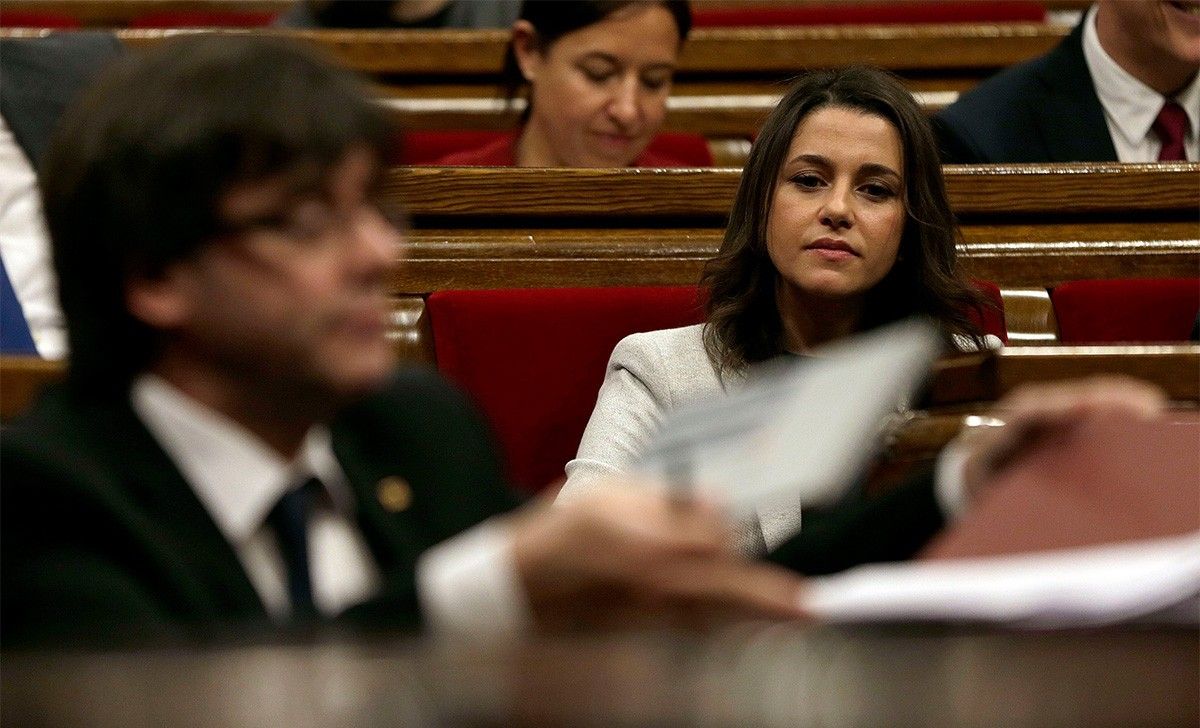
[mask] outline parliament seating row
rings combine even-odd
[[[394,270],[390,283],[396,305],[392,335],[403,357],[435,363],[477,395],[489,381],[497,402],[480,402],[497,423],[520,482],[536,488],[572,454],[613,344],[626,332],[696,322],[696,306],[639,305],[637,296],[656,296],[664,285],[693,300],[700,266],[715,251],[740,172],[733,170],[555,170],[416,168],[388,170],[383,195],[407,207],[412,221],[408,259]],[[948,168],[948,189],[963,226],[962,256],[969,275],[999,284],[1004,302],[1004,328],[1012,344],[1053,342],[1058,336],[1050,293],[1080,279],[1186,278],[1191,283],[1164,283],[1165,289],[1182,291],[1181,339],[1195,310],[1196,271],[1200,269],[1200,236],[1196,220],[1200,164]],[[1015,347],[943,371],[935,381],[931,400],[942,412],[993,399],[1019,381],[1115,370],[1145,376],[1164,385],[1177,400],[1197,400],[1197,349],[1139,345],[1132,348]],[[947,437],[960,413],[913,419],[921,435],[899,440],[905,453]],[[474,307],[476,319],[465,322],[447,302],[472,300],[471,289],[531,289],[507,294],[512,306],[496,306],[495,294],[478,294],[487,305]],[[1118,302],[1101,304],[1099,320],[1111,323],[1114,311],[1162,308],[1144,296],[1121,292]],[[7,375],[0,393],[9,414],[29,392]],[[568,401],[573,401],[573,428],[535,412]],[[487,331],[490,351],[474,351],[468,333]],[[32,381],[53,372],[31,363],[22,369]],[[583,359],[564,364],[553,359],[555,350]],[[634,287],[632,303],[613,290],[614,286]],[[546,388],[553,381],[574,394],[572,399]],[[564,294],[578,298],[575,309],[558,300]],[[525,375],[525,395],[514,385]],[[565,294],[561,287],[589,289]]]
[[[427,301],[436,367],[471,394],[492,425],[509,460],[513,481],[534,489],[561,477],[563,465],[575,452],[604,374],[609,353],[622,337],[634,333],[703,322],[703,292],[694,287],[674,287],[437,291]],[[1127,342],[1185,344],[1200,306],[1200,279],[1186,279],[1073,282],[1067,305],[1058,315],[1075,323],[1077,338],[1063,343]],[[986,282],[976,283],[996,306],[975,319],[983,331],[1007,339],[998,288]],[[956,386],[944,385],[932,395],[937,406],[946,407],[980,399],[979,392],[959,391]],[[1120,309],[1130,295],[1139,304],[1138,315],[1157,308],[1156,316],[1119,318],[1094,314]],[[1173,394],[1195,399],[1196,387],[1175,388]],[[1200,376],[1199,360],[1192,360],[1192,380]],[[1088,309],[1075,316],[1071,304],[1084,304]]]
[[[685,46],[664,122],[664,131],[699,135],[710,141],[710,156],[720,165],[740,166],[763,119],[778,101],[789,79],[802,71],[863,63],[881,66],[899,74],[913,90],[923,108],[932,114],[954,101],[959,92],[1002,69],[1045,52],[1063,37],[1069,28],[1041,23],[847,26],[780,28],[720,28],[696,30]],[[420,144],[410,143],[404,148],[416,152],[426,145],[443,146],[452,142],[455,134],[507,130],[516,126],[525,101],[501,98],[501,67],[508,31],[277,30],[173,29],[117,30],[119,38],[132,47],[154,44],[180,32],[251,32],[294,37],[322,48],[343,65],[373,76],[378,100],[402,129],[425,134]],[[48,29],[6,28],[0,31],[0,37],[19,37],[47,33]],[[440,156],[424,152],[415,158],[398,157],[397,163],[425,163]]]
[[[715,253],[740,172],[733,170],[594,170],[399,169],[389,172],[384,194],[406,205],[412,221],[407,261],[393,273],[397,345],[407,356],[435,363],[472,392],[492,419],[510,457],[516,481],[533,487],[559,472],[578,441],[612,346],[625,333],[698,321],[694,288],[703,262]],[[1195,211],[1200,207],[1200,165],[1076,165],[948,169],[948,192],[963,226],[962,258],[968,274],[1000,285],[1009,343],[1020,345],[1054,343],[1060,338],[1051,294],[1078,280],[1176,278],[1183,281],[1159,281],[1150,289],[1176,301],[1169,334],[1150,332],[1149,338],[1183,341],[1196,314],[1200,240]],[[1198,370],[1195,350],[1134,349],[1128,358],[1067,347],[1030,347],[1034,360],[1015,358],[1011,347],[998,357],[973,360],[968,371],[949,370],[931,395],[941,411],[993,399],[1024,378],[1067,376],[1102,371],[1130,371],[1163,383],[1179,399],[1195,401]],[[900,439],[899,453],[930,453],[951,435],[960,415],[914,418],[915,435]],[[1140,323],[1150,296],[1140,295],[1102,304],[1100,321]],[[580,286],[591,290],[484,292],[474,299],[467,289],[554,289]],[[664,304],[648,305],[643,297],[666,296]],[[578,297],[581,313],[561,298]],[[645,322],[630,329],[630,316]]]
[[[440,289],[696,285],[704,261],[712,257],[720,245],[726,216],[741,174],[739,170],[570,170],[410,168],[388,171],[384,195],[407,210],[412,223],[405,265],[393,273],[392,290],[397,297],[397,341],[419,342],[423,334],[423,298]],[[1059,335],[1048,291],[1070,280],[1193,277],[1200,268],[1200,227],[1195,220],[1200,203],[1200,164],[1141,165],[1083,164],[947,168],[948,191],[962,228],[961,260],[968,275],[1001,286],[1011,344],[1053,343]]]
[[[1070,28],[1042,23],[1007,23],[893,26],[830,26],[803,28],[716,28],[695,30],[681,52],[673,93],[677,95],[738,95],[779,92],[780,84],[803,70],[862,64],[876,65],[896,72],[917,91],[961,91],[1006,67],[1045,53],[1065,36]],[[494,98],[501,83],[502,61],[510,33],[506,30],[385,30],[193,29],[115,30],[116,35],[129,47],[151,46],[181,33],[247,33],[287,37],[315,45],[344,66],[375,77],[386,95],[410,98]],[[5,28],[2,38],[45,34],[50,29]]]

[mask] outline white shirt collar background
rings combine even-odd
[[[1101,46],[1096,28],[1096,6],[1087,11],[1082,42],[1086,63],[1099,99],[1104,110],[1107,125],[1120,162],[1156,162],[1162,145],[1152,126],[1165,100],[1163,96],[1125,71]],[[1200,73],[1196,74],[1189,85],[1174,97],[1184,110],[1188,118],[1188,131],[1184,139],[1185,155],[1190,162],[1200,160]]]

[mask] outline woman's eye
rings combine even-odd
[[[585,77],[591,81],[597,83],[603,83],[613,76],[613,70],[608,68],[595,68],[586,66],[579,68]]]
[[[671,79],[669,75],[665,77],[644,77],[640,80],[642,84],[646,89],[655,91],[660,90],[667,86]]]
[[[802,189],[816,189],[824,185],[824,180],[816,174],[801,174],[792,178],[792,182]]]
[[[865,185],[860,188],[867,196],[879,199],[885,199],[893,197],[895,193],[888,187],[884,185],[872,183]]]

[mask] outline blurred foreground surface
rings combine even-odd
[[[159,646],[98,652],[6,652],[3,657],[2,708],[4,724],[51,726],[199,726],[546,725],[845,726],[895,725],[1118,726],[1128,725],[1197,726],[1200,715],[1200,633],[1193,628],[1151,627],[1055,632],[1017,632],[941,626],[811,627],[777,625],[743,625],[709,636],[658,634],[538,641],[507,645],[453,645],[402,637],[345,640],[337,635],[315,635],[298,642]]]

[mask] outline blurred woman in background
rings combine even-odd
[[[677,0],[659,2],[607,0],[527,0],[523,5],[506,54],[504,73],[510,101],[523,91],[526,102],[519,129],[480,148],[452,153],[437,162],[446,165],[569,167],[681,166],[687,163],[646,149],[663,124],[678,56],[692,23],[688,2]]]

